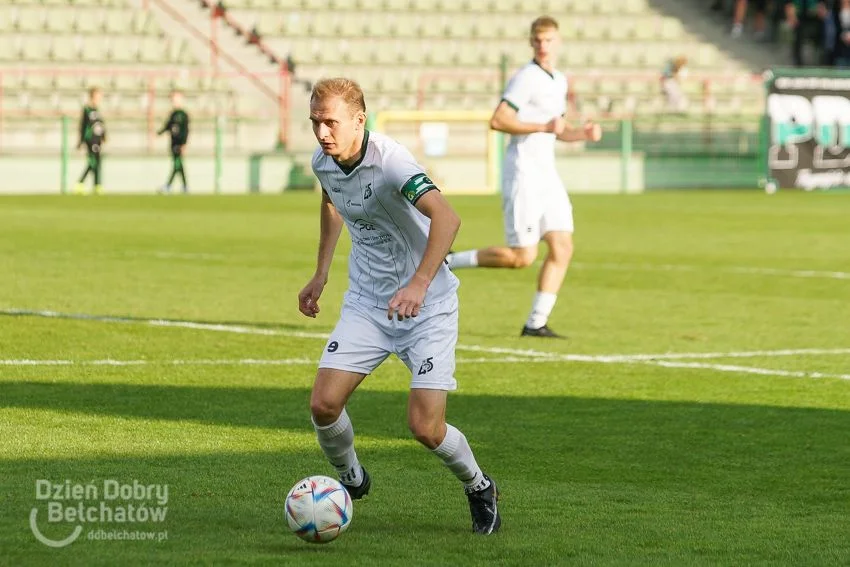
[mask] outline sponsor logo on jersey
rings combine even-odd
[[[365,230],[368,231],[376,230],[374,225],[362,219],[356,219],[354,222],[354,227],[360,230],[361,232]]]
[[[371,183],[368,183],[364,192],[364,200],[368,199],[372,196],[373,192],[371,187]]]

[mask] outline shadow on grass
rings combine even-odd
[[[85,483],[96,478],[170,485],[169,543],[120,546],[85,541],[71,551],[79,564],[150,563],[273,563],[282,559],[293,564],[490,564],[556,564],[566,557],[583,557],[600,562],[665,564],[781,562],[835,564],[848,556],[846,503],[850,494],[846,480],[850,451],[846,442],[850,412],[814,409],[575,398],[454,395],[449,401],[449,420],[466,433],[483,468],[501,483],[506,532],[486,545],[468,537],[466,502],[456,483],[429,453],[415,446],[385,447],[370,445],[357,452],[374,477],[373,495],[358,504],[352,531],[330,547],[307,547],[287,533],[282,517],[282,499],[293,483],[308,474],[333,474],[318,449],[170,456],[50,458],[0,460],[1,549],[14,551],[7,557],[15,564],[54,564],[57,553],[33,541],[25,520],[34,503],[34,479]],[[306,389],[176,387],[90,384],[50,384],[21,381],[2,383],[0,407],[55,410],[122,418],[141,418],[310,431]],[[406,393],[362,390],[354,395],[349,409],[359,434],[388,439],[407,436],[404,420]],[[159,447],[168,446],[154,425],[124,424]],[[76,432],[44,431],[40,435],[72,435]]]
[[[850,454],[845,432],[850,431],[850,412],[820,409],[560,397],[471,396],[450,395],[447,420],[462,428],[478,451],[488,456],[486,463],[506,462],[529,478],[549,479],[553,473],[602,481],[636,482],[649,481],[670,485],[687,482],[689,486],[718,487],[718,480],[724,478],[741,488],[766,494],[784,482],[805,483],[807,478],[836,480],[845,476]],[[125,384],[80,384],[15,381],[2,383],[0,407],[40,409],[116,417],[198,422],[213,425],[254,427],[310,432],[308,388],[221,388],[182,386],[148,386]],[[380,438],[406,438],[406,393],[359,390],[348,404],[357,433]]]

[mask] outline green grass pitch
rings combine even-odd
[[[577,252],[550,324],[571,338],[558,343],[517,337],[534,293],[536,271],[460,271],[461,324],[457,392],[449,397],[448,420],[466,433],[483,468],[502,485],[503,530],[490,538],[473,537],[465,499],[457,481],[408,435],[405,418],[408,377],[402,364],[393,358],[365,381],[350,403],[359,455],[373,477],[373,492],[356,506],[350,530],[330,545],[310,546],[289,533],[283,517],[283,497],[297,480],[311,474],[332,474],[315,441],[308,414],[309,390],[325,335],[334,325],[346,283],[347,237],[344,233],[317,321],[298,314],[296,294],[314,270],[319,204],[316,194],[244,197],[0,197],[0,565],[266,564],[273,565],[845,565],[850,563],[850,207],[847,195],[694,191],[625,196],[574,196]],[[49,522],[46,500],[37,499],[36,480],[100,485],[106,480],[168,485],[167,517],[163,523],[84,523],[79,539],[60,549],[37,542],[29,521],[34,508],[39,532],[55,541],[67,537],[78,523]],[[464,221],[455,249],[502,243],[500,203],[496,197],[450,197]],[[161,541],[105,541],[88,539],[95,530],[166,532]]]

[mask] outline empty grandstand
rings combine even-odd
[[[104,114],[110,127],[109,151],[115,154],[155,154],[163,149],[153,134],[168,111],[168,93],[176,87],[184,91],[196,124],[189,147],[190,154],[222,157],[259,167],[264,155],[283,149],[302,165],[314,144],[306,116],[306,86],[319,77],[343,74],[357,79],[365,87],[370,111],[415,110],[475,112],[493,109],[505,76],[527,59],[527,25],[537,14],[548,13],[559,19],[565,44],[558,66],[570,75],[573,115],[609,119],[608,151],[622,151],[618,119],[635,117],[633,151],[655,151],[660,145],[699,152],[755,154],[759,115],[763,112],[763,89],[755,65],[726,51],[654,0],[524,0],[138,0],[28,0],[0,5],[0,139],[3,153],[57,153],[66,141],[58,118],[65,116],[75,122],[88,85],[105,88]],[[672,115],[659,83],[666,62],[678,56],[687,58],[690,75],[680,83],[687,104]],[[480,155],[487,143],[486,131],[458,124],[454,129],[454,144]],[[217,187],[234,181],[243,191],[247,174],[227,170],[206,176]],[[720,128],[707,147],[702,131]],[[398,136],[416,136],[416,130],[409,128]]]

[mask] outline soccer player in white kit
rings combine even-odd
[[[548,252],[538,277],[538,289],[533,301],[531,312],[521,332],[521,336],[560,338],[547,324],[573,253],[572,235],[574,228],[571,203],[556,169],[554,151],[556,141],[598,141],[602,138],[599,125],[588,122],[581,128],[573,128],[562,118],[566,110],[567,78],[553,67],[560,42],[557,21],[542,15],[531,24],[530,41],[535,57],[512,77],[490,121],[491,128],[511,135],[503,165],[503,211],[507,246],[472,250],[450,254],[447,260],[452,269],[472,267],[521,268],[529,266],[536,259],[540,240],[546,241]]]
[[[408,150],[385,135],[367,131],[363,92],[354,81],[340,78],[318,81],[311,92],[310,119],[320,147],[313,156],[312,167],[322,186],[319,250],[316,273],[299,294],[299,311],[311,318],[320,313],[318,301],[327,282],[336,244],[344,223],[353,241],[349,261],[349,283],[339,320],[324,349],[310,399],[312,420],[321,448],[353,499],[363,498],[370,490],[371,478],[359,462],[354,447],[354,429],[344,406],[359,384],[391,354],[396,354],[411,371],[408,422],[414,437],[437,456],[465,486],[475,533],[488,534],[498,531],[501,521],[497,505],[498,493],[495,483],[482,472],[463,433],[445,421],[447,392],[456,389],[454,351],[458,334],[458,281],[443,261],[461,223],[459,218]]]

